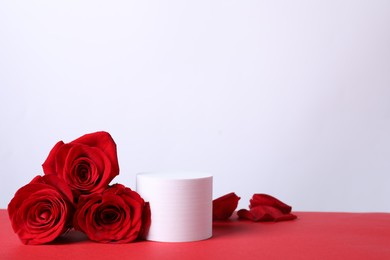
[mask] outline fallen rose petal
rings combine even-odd
[[[237,214],[240,219],[244,219],[254,221],[254,217],[252,213],[249,210],[245,209],[241,209],[237,211]]]
[[[254,221],[274,221],[278,218],[282,216],[283,216],[283,214],[279,209],[268,206],[257,206],[251,208],[250,211],[254,217]]]
[[[282,213],[276,209],[269,207],[265,206],[259,206],[248,210],[244,210],[239,214],[237,215],[241,218],[243,218],[251,220],[256,222],[263,221],[275,221],[275,215],[278,216]],[[276,211],[277,212],[273,212],[273,209]]]
[[[290,214],[285,214],[281,216],[274,220],[278,222],[279,221],[284,221],[293,220],[297,218],[297,216],[293,214],[289,213]]]
[[[238,218],[245,219],[257,222],[262,221],[281,221],[292,220],[297,218],[295,215],[290,213],[292,208],[288,205],[277,199],[276,198],[266,194],[254,194],[250,201],[249,210],[245,209],[242,209],[237,212]]]
[[[279,209],[282,213],[286,214],[291,212],[292,207],[286,204],[274,197],[267,194],[254,194],[251,200],[250,199],[250,204],[249,208],[252,208],[260,205],[263,206],[270,206]]]
[[[238,203],[240,199],[234,192],[227,194],[214,200],[213,201],[213,220],[225,220],[229,218],[233,213],[237,207]]]
[[[250,211],[254,218],[254,221],[274,221],[276,217],[283,215],[283,213],[279,210],[271,207],[265,206],[258,206],[250,209]]]
[[[278,209],[272,207],[266,206],[258,206],[248,210],[244,209],[238,210],[237,214],[240,218],[250,220],[257,222],[276,221],[274,222],[292,220],[297,218],[295,215],[291,214],[285,214],[283,213]]]

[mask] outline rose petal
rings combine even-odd
[[[250,211],[253,216],[254,221],[273,221],[282,216],[283,216],[283,214],[279,209],[267,206],[258,206],[250,208]]]
[[[279,217],[280,216],[284,214],[279,211],[280,210],[271,207],[265,206],[258,206],[248,210],[240,210],[238,213],[238,217],[248,219],[256,222],[261,221],[275,221],[275,216]]]
[[[266,194],[254,194],[250,202],[250,210],[242,209],[237,212],[237,215],[242,219],[246,219],[254,221],[279,221],[292,220],[298,217],[291,213],[291,206],[290,206],[271,196]]]
[[[140,239],[146,239],[146,237],[149,231],[151,224],[151,211],[149,202],[146,202],[144,208],[142,216],[142,225],[139,236]]]
[[[284,214],[281,216],[275,219],[275,221],[284,221],[293,220],[297,218],[297,216],[291,213],[287,213],[289,214]]]
[[[45,174],[55,174],[57,173],[56,166],[56,155],[59,149],[64,145],[64,141],[60,141],[56,143],[56,144],[50,151],[48,156],[44,163],[42,165],[43,170]]]
[[[241,199],[233,192],[231,193],[230,193],[213,200],[213,220],[225,220],[229,218],[235,210],[237,208],[238,202]]]
[[[250,199],[250,204],[249,208],[251,208],[262,205],[263,206],[270,206],[279,209],[282,213],[286,214],[291,212],[292,207],[286,204],[274,197],[267,194],[254,194],[251,200]]]
[[[252,214],[249,210],[245,209],[241,209],[237,211],[237,213],[238,217],[242,219],[246,219],[249,220],[254,221],[254,218]]]
[[[74,200],[71,189],[69,187],[63,180],[56,175],[54,174],[47,174],[49,175],[39,176],[38,176],[31,181],[30,183],[37,183],[35,182],[44,183],[50,185],[54,187],[60,192],[64,195],[66,196],[69,201],[73,202]]]

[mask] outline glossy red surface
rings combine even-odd
[[[6,210],[0,210],[0,259],[91,259],[201,259],[344,259],[390,259],[390,213],[335,213],[313,212],[292,212],[299,217],[294,221],[276,222],[258,222],[240,221],[235,218],[225,222],[215,222],[213,226],[213,238],[203,241],[183,243],[164,243],[145,241],[127,244],[101,244],[88,241],[83,234],[76,232],[71,232],[54,243],[49,245],[27,246],[22,244],[12,230]]]

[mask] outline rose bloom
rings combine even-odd
[[[42,166],[45,174],[56,174],[67,182],[77,199],[80,194],[87,194],[95,192],[103,192],[115,176],[119,174],[119,166],[117,157],[116,144],[108,132],[94,132],[96,133],[87,134],[67,144],[60,140],[52,149]]]
[[[238,202],[240,199],[234,192],[227,194],[214,200],[213,201],[213,220],[225,220],[229,218],[233,213],[237,207],[238,206]]]
[[[94,193],[89,195],[85,195],[80,197],[74,217],[73,222],[75,229],[83,232],[87,235],[89,239],[98,242],[104,242],[125,243],[133,241],[139,238],[144,238],[150,226],[150,210],[149,203],[145,202],[138,193],[120,184],[115,184],[107,189],[102,193]]]
[[[8,213],[13,229],[23,243],[32,245],[37,244],[44,244],[52,241],[69,229],[71,226],[74,209],[72,192],[63,180],[54,175],[46,175],[44,176],[37,176],[28,184],[19,189],[15,194],[8,206]]]

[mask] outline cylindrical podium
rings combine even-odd
[[[136,188],[138,193],[142,196],[144,200],[150,202],[151,214],[151,225],[148,233],[146,237],[147,240],[163,242],[186,242],[206,239],[212,237],[212,176],[204,173],[184,172],[152,172],[137,174]]]

